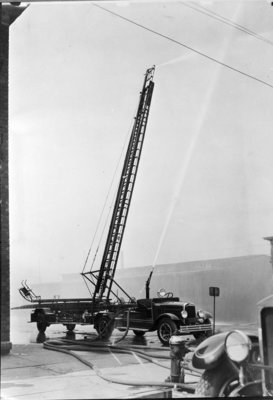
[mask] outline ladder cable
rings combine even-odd
[[[124,152],[125,146],[128,141],[128,137],[130,136],[130,132],[132,128],[133,122],[131,122],[121,150],[119,158],[117,162],[116,166],[107,194],[98,222],[96,228],[95,232],[93,236],[91,244],[89,248],[85,262],[82,271],[83,274],[90,256],[91,251],[93,247],[95,239],[102,222],[102,218],[105,211],[106,206],[116,177],[119,166],[121,162],[122,156]],[[109,219],[110,212],[114,202],[114,200],[112,200],[111,204],[102,232],[97,249],[95,253],[91,267],[91,270],[94,264],[96,256],[98,252],[104,231],[106,226]]]

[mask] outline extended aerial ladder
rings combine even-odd
[[[80,312],[79,310],[87,308],[92,314],[98,312],[101,308],[110,306],[110,297],[111,293],[120,303],[120,299],[113,289],[113,283],[125,294],[130,302],[133,300],[119,284],[114,279],[116,269],[121,246],[131,201],[137,173],[144,140],[150,108],[154,85],[153,79],[155,67],[146,70],[142,91],[140,93],[140,99],[125,158],[119,184],[109,229],[100,267],[99,269],[87,272],[82,272],[83,277],[89,281],[94,287],[92,298],[74,299],[42,299],[34,293],[26,283],[26,281],[22,282],[22,286],[19,290],[20,293],[27,301],[52,308],[63,307],[69,315],[70,310],[74,307],[74,311]]]
[[[111,293],[116,297],[118,296],[113,292],[112,287],[113,283],[131,300],[131,298],[118,284],[114,279],[116,269],[121,246],[123,238],[134,187],[145,135],[150,108],[154,85],[153,79],[154,73],[154,66],[146,71],[143,87],[141,93],[137,112],[125,158],[113,211],[107,238],[100,267],[98,270],[81,273],[87,279],[95,286],[93,296],[93,305],[103,302],[109,303]]]

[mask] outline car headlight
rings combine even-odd
[[[199,318],[205,318],[205,315],[204,311],[200,310],[198,310],[198,314],[197,312]]]
[[[228,357],[233,361],[240,363],[244,361],[248,357],[251,347],[251,342],[247,335],[240,331],[235,330],[237,331],[233,331],[228,334],[225,340],[225,346]]]
[[[185,310],[184,309],[181,313],[182,318],[187,318],[188,314],[189,313]]]

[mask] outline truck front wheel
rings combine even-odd
[[[159,340],[165,345],[168,345],[171,337],[177,329],[177,327],[174,321],[169,318],[163,318],[158,322],[157,332]]]

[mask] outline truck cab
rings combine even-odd
[[[159,339],[164,345],[168,345],[171,337],[175,332],[186,335],[192,334],[196,338],[202,335],[206,337],[212,335],[212,327],[211,320],[212,316],[209,312],[201,310],[197,310],[193,303],[182,301],[178,297],[174,297],[171,292],[167,292],[163,289],[159,290],[157,298],[151,298],[137,299],[135,307],[130,309],[129,320],[127,316],[128,311],[123,313],[116,319],[117,327],[121,330],[128,329],[132,330],[138,336],[143,336],[146,332],[157,331]]]

